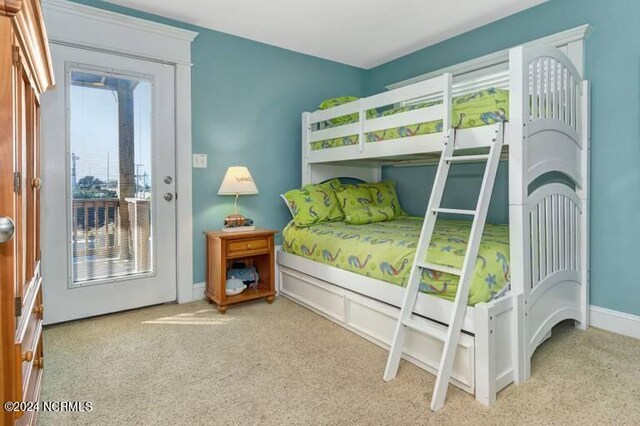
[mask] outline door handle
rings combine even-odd
[[[13,220],[9,217],[0,217],[0,243],[8,242],[12,238],[14,234],[15,228]]]
[[[169,192],[168,192],[163,195],[165,196],[163,196],[166,201],[170,202],[173,198],[173,194]]]

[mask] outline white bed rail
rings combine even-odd
[[[450,128],[451,118],[451,104],[452,78],[449,73],[434,78],[375,95],[329,109],[303,114],[304,129],[303,136],[303,149],[308,163],[316,163],[386,157],[395,155],[399,156],[441,151],[445,132]],[[442,121],[441,130],[437,133],[418,135],[403,135],[404,137],[367,144],[368,134],[389,129],[411,126],[434,121]],[[411,104],[421,99],[438,102],[434,105],[392,114],[387,116],[377,115],[368,119],[368,111]],[[341,125],[331,125],[330,120],[354,114],[358,115],[359,120]],[[343,146],[329,147],[331,140],[351,137],[350,143]],[[323,149],[312,149],[315,143],[320,143]],[[403,144],[393,144],[401,140]],[[353,143],[356,137],[358,143]]]

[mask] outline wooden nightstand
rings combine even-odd
[[[216,303],[220,313],[224,314],[230,304],[261,298],[266,298],[267,303],[272,303],[275,297],[275,275],[274,264],[275,260],[274,241],[274,236],[278,231],[257,228],[255,231],[237,232],[205,231],[207,252],[206,295],[210,303]],[[227,270],[234,261],[242,261],[248,266],[254,266],[258,272],[259,278],[258,286],[254,288],[248,288],[238,295],[227,296],[225,292],[226,274]]]

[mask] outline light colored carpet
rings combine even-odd
[[[386,384],[381,378],[388,352],[290,301],[279,297],[272,306],[260,301],[234,306],[223,316],[205,302],[154,307],[50,327],[45,330],[46,360],[42,399],[47,400],[92,401],[94,409],[88,413],[40,413],[39,425],[205,425],[372,424],[567,425],[640,424],[640,341],[593,329],[582,332],[565,323],[555,328],[552,338],[541,346],[534,357],[532,379],[521,386],[512,385],[500,393],[494,407],[488,410],[469,395],[451,386],[445,408],[436,414],[427,410],[435,376],[403,361],[397,379]]]

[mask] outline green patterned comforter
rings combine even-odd
[[[284,251],[346,270],[402,286],[406,286],[422,224],[422,217],[408,217],[391,221],[365,225],[349,225],[344,222],[327,222],[307,227],[297,227],[292,222],[283,230],[283,247]],[[486,224],[469,295],[469,305],[488,301],[508,284],[510,279],[508,225],[494,225]],[[461,268],[471,226],[471,221],[438,220],[427,257],[429,262]],[[421,276],[421,291],[451,300],[455,298],[459,277],[426,269]]]
[[[456,97],[452,101],[452,126],[462,129],[483,126],[499,122],[508,119],[509,103],[509,91],[491,88],[473,93]],[[382,130],[365,134],[367,143],[427,134],[442,132],[442,120],[428,122]],[[312,150],[318,150],[358,144],[359,140],[358,134],[343,137],[313,142],[311,144]],[[429,102],[403,107],[391,108],[379,113],[374,110],[367,111],[368,119],[386,116],[417,109],[433,106],[442,102]],[[340,117],[339,125],[354,123],[359,121],[357,113],[346,116]],[[325,122],[324,128],[336,126],[330,122]]]

